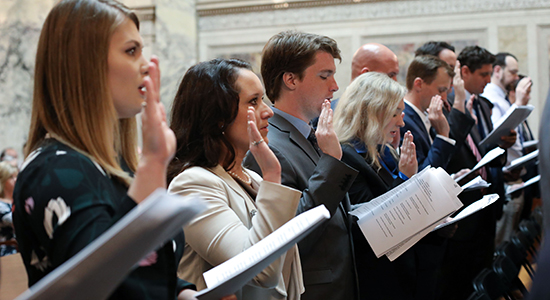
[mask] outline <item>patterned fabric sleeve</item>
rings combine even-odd
[[[101,167],[85,156],[58,142],[51,142],[36,153],[29,155],[20,172],[14,192],[14,224],[21,253],[29,277],[29,286],[35,283],[51,271],[66,261],[98,237],[137,205],[127,194],[127,188],[118,181],[107,176]],[[183,251],[175,251],[177,246],[183,248],[183,231],[177,236],[144,258],[114,292],[109,299],[176,299],[177,293],[185,288],[192,288],[192,285],[177,280],[176,273],[178,263]]]
[[[126,190],[122,185],[114,183],[103,171],[89,159],[75,151],[59,143],[55,143],[44,148],[20,173],[14,193],[15,211],[14,219],[16,231],[20,233],[18,239],[26,266],[29,273],[30,285],[35,282],[78,252],[106,230],[137,204],[126,195]]]

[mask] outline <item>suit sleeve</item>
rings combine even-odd
[[[435,138],[432,145],[425,143],[415,141],[419,139],[419,135],[423,134],[418,129],[408,124],[413,122],[412,121],[406,122],[405,121],[405,126],[400,129],[401,136],[401,140],[403,140],[404,135],[408,130],[412,133],[416,148],[416,156],[418,163],[418,171],[423,170],[427,166],[446,168],[449,161],[455,150],[455,146],[438,137]],[[427,145],[430,148],[425,149]]]
[[[463,113],[453,107],[447,117],[450,129],[450,137],[456,141],[455,147],[455,151],[459,151],[459,149],[463,146],[468,135],[472,128],[475,124],[475,120],[467,113]]]
[[[337,211],[339,205],[347,196],[347,192],[351,186],[357,175],[357,171],[344,163],[328,155],[322,154],[313,173],[307,180],[307,187],[303,190],[296,213],[299,214],[312,208],[322,204],[326,206],[332,217]],[[281,165],[282,170],[281,179],[282,184],[293,188],[300,189],[300,185],[297,180],[300,176],[299,172],[286,157],[285,155],[276,148],[271,145],[269,146],[278,159]],[[326,222],[311,233],[299,243],[300,254],[309,253],[317,241],[322,235],[327,223]],[[251,154],[245,158],[245,165],[249,168],[259,173],[262,172]]]
[[[207,209],[184,228],[185,238],[190,247],[210,264],[216,266],[235,256],[255,244],[294,217],[300,195],[299,191],[280,185],[269,182],[262,181],[256,198],[257,213],[252,219],[252,226],[247,227],[229,205],[228,193],[222,179],[208,171],[200,172],[193,172],[187,171],[175,178],[169,188],[170,193],[184,196],[192,194],[198,194],[204,199]],[[259,286],[269,288],[276,286],[278,282],[284,258],[279,258],[254,278],[254,282]]]

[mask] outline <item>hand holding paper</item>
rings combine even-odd
[[[475,167],[471,169],[471,171],[459,177],[459,178],[455,179],[456,182],[460,182],[461,180],[469,175],[473,172],[479,169],[495,159],[501,155],[506,151],[498,146],[487,153],[478,163]]]
[[[497,144],[501,143],[501,137],[509,135],[511,130],[513,130],[521,123],[527,118],[534,108],[534,107],[530,105],[520,106],[516,106],[514,103],[504,116],[502,116],[498,123],[494,123],[494,128],[478,145],[493,144]]]

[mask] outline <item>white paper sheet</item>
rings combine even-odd
[[[463,185],[462,188],[464,192],[480,189],[489,187],[491,184],[482,179],[481,176],[477,176],[477,177],[473,179],[469,182]]]
[[[175,236],[179,230],[197,214],[205,210],[202,200],[195,196],[184,197],[166,194],[165,189],[158,189],[100,236],[70,259],[50,273],[17,298],[17,300],[34,300],[43,299],[72,300],[76,299],[83,300],[106,299],[123,280],[141,259]]]
[[[538,140],[532,140],[530,141],[526,141],[523,143],[523,147],[524,149],[527,148],[535,147],[538,148]]]
[[[539,153],[538,149],[528,154],[518,158],[510,162],[510,165],[506,166],[501,169],[504,171],[509,171],[525,165],[538,158]]]
[[[200,300],[214,300],[234,293],[240,289],[265,268],[284,253],[321,223],[330,218],[330,213],[323,204],[300,214],[263,239],[259,242],[238,255],[210,270],[204,273],[203,276],[208,288],[198,292],[195,297]]]
[[[483,196],[483,198],[471,204],[454,217],[450,217],[445,220],[445,222],[437,226],[434,230],[437,230],[444,227],[452,224],[488,206],[498,200],[499,198],[498,194],[491,194]]]
[[[506,193],[507,195],[511,194],[528,186],[538,182],[540,181],[541,175],[538,175],[534,177],[523,183],[517,184],[512,185],[508,187]]]
[[[501,155],[506,151],[498,146],[487,153],[471,170],[467,173],[455,179],[456,183],[463,179],[487,164]]]
[[[352,212],[358,219],[357,223],[377,257],[384,255],[390,251],[393,258],[398,256],[415,243],[417,240],[407,244],[409,239],[445,218],[462,206],[460,200],[456,197],[462,190],[442,168],[427,168],[387,193],[364,204]]]
[[[503,136],[509,135],[510,131],[514,129],[527,118],[534,108],[532,105],[521,106],[517,106],[513,104],[506,114],[500,118],[498,122],[493,126],[494,128],[478,145],[491,144],[497,144],[501,142],[500,138]]]

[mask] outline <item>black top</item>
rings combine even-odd
[[[19,174],[14,193],[14,201],[15,209],[13,219],[20,250],[31,286],[93,241],[137,205],[127,194],[127,188],[117,180],[110,178],[98,164],[71,148],[53,139],[48,139],[41,147],[29,155]],[[174,250],[173,242],[169,241],[157,250],[156,255],[149,255],[154,259],[145,259],[134,269],[109,298],[113,299],[176,299],[178,292],[186,288],[195,288],[190,284],[176,277],[177,267],[183,253],[184,238],[182,230],[174,239],[177,246]]]

